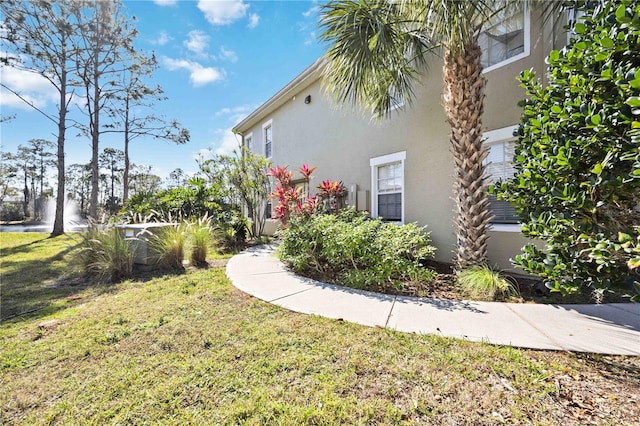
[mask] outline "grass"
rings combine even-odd
[[[518,292],[513,283],[512,283],[498,271],[485,266],[475,266],[461,270],[457,275],[457,281],[464,291],[468,294],[475,300],[485,300],[494,301],[517,296]]]
[[[187,227],[189,236],[190,248],[190,257],[191,263],[195,266],[202,266],[207,264],[207,257],[212,238],[211,220],[205,214],[205,216],[191,223],[189,223]]]
[[[125,236],[114,227],[109,227],[105,229],[100,229],[96,226],[90,226],[86,233],[82,233],[83,243],[83,248],[79,257],[85,271],[98,276],[100,280],[104,280],[115,282],[131,277],[133,271],[134,257],[133,253],[130,249],[130,242],[126,240]]]
[[[445,338],[402,333],[296,313],[253,299],[232,287],[221,268],[189,269],[182,275],[169,275],[96,287],[74,285],[71,300],[63,280],[55,293],[39,294],[41,286],[67,271],[76,240],[72,237],[50,239],[34,235],[2,234],[2,310],[5,305],[5,288],[11,291],[13,308],[27,304],[33,290],[39,302],[58,307],[15,317],[0,324],[0,417],[2,424],[379,424],[585,424],[634,424],[640,414],[637,392],[640,382],[640,360],[629,357],[602,357],[500,347]],[[22,281],[22,273],[31,269],[38,278]],[[40,257],[56,260],[50,264]]]
[[[148,238],[148,243],[149,249],[157,259],[157,265],[166,268],[179,270],[183,268],[184,252],[187,236],[185,224],[178,224],[174,226],[167,226],[159,229],[156,233],[152,233]]]
[[[68,280],[73,280],[69,273],[69,267],[73,258],[78,252],[81,242],[79,236],[71,234],[58,237],[51,239],[47,233],[0,233],[1,314],[0,318],[4,319],[18,314],[39,309],[46,309],[45,314],[53,313],[58,309],[63,309],[67,303],[66,297],[73,296],[82,285],[59,285]]]

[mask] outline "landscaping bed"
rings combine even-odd
[[[426,265],[437,272],[433,280],[428,282],[412,281],[402,281],[395,284],[390,282],[370,284],[361,289],[383,294],[405,296],[457,300],[473,300],[472,296],[463,290],[457,283],[456,277],[449,264],[429,260]],[[592,292],[585,290],[578,294],[563,296],[558,293],[551,293],[540,280],[522,275],[509,275],[508,279],[514,283],[518,292],[517,296],[508,297],[498,301],[513,303],[564,304],[626,303],[631,303],[622,288],[611,292],[607,292],[601,300]],[[308,273],[300,275],[320,281],[336,285],[344,285],[338,278],[330,274]]]

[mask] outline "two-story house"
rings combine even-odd
[[[241,135],[244,146],[267,157],[276,165],[288,165],[293,171],[304,163],[319,167],[314,174],[316,185],[324,179],[342,180],[348,190],[348,203],[368,212],[373,216],[404,223],[414,222],[427,227],[437,251],[436,259],[450,262],[456,241],[453,219],[453,161],[450,153],[449,130],[441,102],[442,84],[441,66],[432,66],[423,74],[420,85],[415,88],[416,96],[411,106],[403,105],[381,122],[374,121],[367,113],[355,107],[335,104],[323,91],[322,78],[323,59],[319,59],[234,127],[234,131]],[[517,105],[525,95],[516,78],[522,70],[533,68],[542,78],[545,68],[545,58],[551,50],[567,43],[566,18],[543,19],[539,14],[533,13],[524,3],[508,20],[503,20],[482,33],[480,39],[483,50],[484,74],[487,81],[483,124],[486,130],[484,136],[490,151],[487,161],[487,170],[492,180],[509,177],[513,172],[510,162],[514,145],[513,131],[518,126],[521,110]],[[519,232],[518,218],[508,202],[491,201],[495,218],[491,226],[489,244],[489,262],[505,269],[513,269],[509,259],[515,256],[527,241]],[[267,232],[275,231],[275,221],[267,225]],[[442,64],[441,58],[435,57],[431,64]]]

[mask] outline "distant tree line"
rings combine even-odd
[[[0,152],[0,220],[7,221],[31,220],[38,221],[54,219],[46,216],[48,212],[44,210],[54,196],[54,190],[51,184],[50,172],[55,169],[54,143],[43,139],[33,139],[23,145],[19,145],[16,152]],[[170,188],[185,184],[190,177],[179,168],[174,170],[166,180],[153,173],[152,166],[132,163],[129,166],[126,189],[124,175],[125,167],[123,151],[108,147],[99,154],[99,180],[97,210],[99,216],[117,214],[125,202],[125,192],[131,196],[139,196],[143,194],[155,194],[164,186]],[[74,202],[79,216],[85,218],[90,216],[91,183],[92,171],[91,162],[81,164],[71,164],[66,167],[65,176],[66,200]]]
[[[0,65],[36,74],[47,80],[56,90],[58,101],[54,112],[41,108],[28,97],[4,82],[0,85],[51,121],[55,128],[56,141],[51,143],[56,149],[53,157],[42,158],[39,170],[29,172],[34,176],[34,186],[28,181],[22,190],[29,200],[41,199],[44,190],[43,167],[56,164],[57,173],[55,221],[52,236],[64,233],[64,199],[68,191],[66,187],[65,144],[68,129],[72,128],[91,141],[92,153],[88,168],[90,176],[89,194],[86,199],[88,216],[97,219],[101,197],[101,170],[106,163],[109,169],[107,198],[111,197],[111,210],[115,209],[116,183],[120,179],[122,202],[127,200],[133,177],[129,154],[129,143],[139,137],[168,140],[177,143],[186,143],[189,139],[189,132],[176,121],[156,115],[153,110],[155,103],[166,99],[160,86],[149,85],[149,80],[157,66],[155,57],[135,48],[134,43],[137,36],[134,16],[128,16],[120,0],[60,0],[55,2],[39,1],[6,0],[0,4],[3,20],[3,31],[0,35],[7,52],[0,60]],[[101,137],[108,133],[122,134],[123,150],[100,151]],[[34,216],[41,214],[36,202]],[[25,160],[30,168],[33,162]]]

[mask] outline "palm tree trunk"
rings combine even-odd
[[[443,104],[451,130],[451,150],[454,160],[455,182],[454,180],[455,219],[457,242],[454,262],[458,269],[470,266],[486,264],[487,258],[488,227],[492,218],[490,213],[484,162],[489,150],[482,143],[482,120],[485,80],[482,74],[481,50],[477,43],[468,44],[460,53],[445,52]]]

